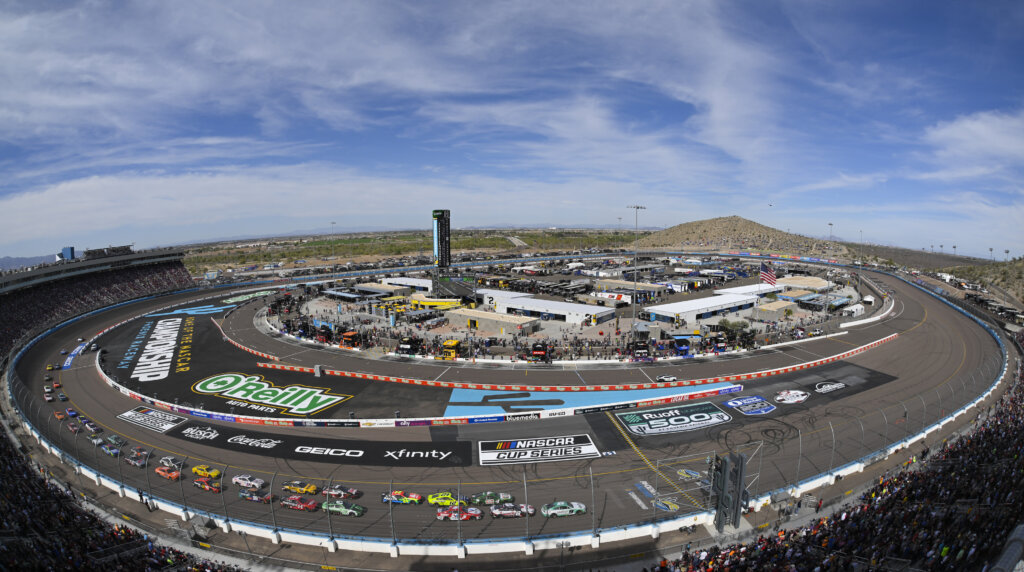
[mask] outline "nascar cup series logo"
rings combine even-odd
[[[215,376],[202,380],[193,385],[192,390],[197,393],[213,395],[263,406],[270,406],[280,409],[284,414],[301,415],[310,415],[322,411],[351,397],[347,395],[333,395],[324,389],[295,385],[279,388],[264,380],[262,376],[247,376],[243,374],[230,373]]]

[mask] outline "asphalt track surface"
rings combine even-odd
[[[897,339],[843,361],[798,372],[749,381],[740,396],[762,396],[776,408],[762,415],[745,415],[723,403],[737,395],[705,399],[732,419],[703,429],[659,435],[636,436],[611,412],[525,422],[432,427],[357,428],[261,427],[188,418],[163,434],[117,418],[143,405],[110,389],[98,376],[93,352],[76,357],[69,368],[51,372],[71,400],[46,404],[41,398],[45,365],[65,361],[59,350],[74,350],[77,337],[88,338],[115,323],[190,298],[210,296],[208,292],[172,296],[117,308],[72,324],[28,350],[16,369],[22,384],[14,386],[15,396],[34,424],[85,463],[155,495],[228,516],[293,529],[419,541],[538,536],[630,524],[702,510],[707,500],[700,483],[679,470],[705,471],[707,454],[732,450],[748,453],[748,481],[754,494],[798,482],[847,463],[916,432],[980,394],[996,374],[997,345],[982,328],[929,295],[894,278],[877,277],[895,292],[895,310],[881,322],[851,328],[847,335],[732,358],[608,368],[500,368],[478,364],[436,364],[405,360],[374,360],[265,335],[255,327],[256,303],[241,307],[224,324],[225,333],[237,341],[297,365],[323,364],[335,369],[439,380],[562,385],[646,382],[663,373],[686,379],[736,374],[791,365],[837,354],[898,332]],[[227,400],[193,393],[195,382],[225,372],[267,376],[278,388],[297,383],[352,397],[318,414],[323,418],[347,419],[350,410],[362,418],[387,417],[398,408],[404,417],[438,415],[451,409],[452,390],[263,370],[254,365],[259,359],[224,342],[205,316],[196,316],[190,369],[143,388],[162,400],[205,399],[204,409],[230,411]],[[557,499],[584,502],[589,513],[568,518],[492,519],[459,523],[436,520],[433,506],[381,505],[380,494],[390,487],[424,494],[445,490],[469,494],[484,490],[507,491],[537,507]],[[204,463],[224,470],[224,495],[191,487],[191,473],[181,482],[166,481],[153,473],[105,456],[81,434],[73,434],[52,413],[69,406],[101,425],[105,435],[119,434],[151,452],[154,460],[168,454],[187,459],[186,470]],[[596,459],[480,467],[476,452],[479,441],[557,437],[587,434],[602,454]],[[295,479],[360,488],[367,515],[357,518],[293,511],[280,506],[281,482]],[[229,477],[245,473],[273,482],[274,506],[239,499]],[[109,348],[104,364],[116,375],[127,344],[139,334],[139,320],[105,334],[99,342]],[[294,452],[297,446],[345,443],[378,462]],[[644,483],[680,506],[677,512],[654,509]],[[775,403],[774,396],[782,390],[804,390],[811,396],[800,404]],[[217,439],[191,439],[181,436],[189,427],[217,432]],[[814,391],[822,383],[843,383],[846,387],[823,394]],[[278,441],[271,449],[247,445],[251,442]],[[436,451],[434,457],[412,455],[410,451]],[[241,435],[243,443],[227,444],[228,437]]]

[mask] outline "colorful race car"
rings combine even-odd
[[[147,463],[147,460],[145,456],[132,454],[123,458],[125,462],[134,466],[141,468],[145,467]]]
[[[68,401],[68,398],[65,393],[61,392],[57,395],[58,400],[62,402]]]
[[[469,498],[470,503],[475,504],[491,505],[505,503],[514,503],[514,497],[511,493],[501,492],[485,491],[487,492],[481,492],[471,495]]]
[[[327,500],[322,505],[322,510],[326,512],[331,512],[345,516],[350,516],[357,517],[362,516],[366,513],[366,508],[362,506],[348,501],[340,500]]]
[[[103,452],[108,455],[112,457],[116,457],[120,455],[120,450],[116,447],[110,444],[104,443],[100,447]]]
[[[44,401],[49,402],[53,402],[54,400],[54,396],[50,393],[44,393]]]
[[[180,479],[181,475],[179,471],[173,468],[164,466],[160,466],[155,469],[155,473],[160,476],[164,478],[172,481],[176,481]]]
[[[77,434],[81,429],[81,428],[77,423],[73,422],[69,422],[67,425],[68,432],[69,431]]]
[[[282,486],[282,490],[303,494],[315,494],[319,491],[316,485],[302,481],[286,481]]]
[[[436,506],[451,506],[457,504],[461,506],[467,506],[467,499],[464,497],[459,497],[457,500],[452,493],[448,491],[444,491],[442,492],[434,493],[428,496],[428,504]]]
[[[546,517],[555,517],[568,516],[586,513],[586,508],[584,504],[577,502],[557,501],[543,506],[542,505],[541,514]]]
[[[532,505],[507,503],[497,504],[491,506],[491,515],[495,518],[516,518],[526,516],[531,516],[535,514],[535,509]]]
[[[220,482],[208,477],[202,477],[193,480],[193,485],[198,488],[216,493],[221,493],[221,486]]]
[[[89,420],[83,420],[83,426],[91,432],[96,433],[102,432],[102,428],[101,428],[93,422]]]
[[[237,475],[232,478],[232,483],[240,487],[247,489],[261,489],[265,483],[264,479],[255,478],[248,474],[243,474],[241,475]]]
[[[54,417],[58,420],[63,420],[67,417],[65,413],[60,411],[54,411]]]
[[[192,473],[201,477],[218,478],[221,473],[219,469],[212,468],[207,465],[203,464],[204,465],[199,465],[192,468]]]
[[[43,388],[44,393],[47,394],[52,393],[53,391],[52,387],[49,385],[44,385]]]
[[[420,504],[424,501],[421,495],[414,493],[409,493],[400,490],[396,490],[389,493],[382,493],[381,498],[382,503],[407,504]]]
[[[448,520],[452,521],[459,520],[463,521],[473,519],[478,520],[482,518],[483,514],[480,509],[473,507],[450,506],[446,508],[438,508],[436,516],[437,520]]]
[[[146,450],[143,446],[137,446],[132,448],[130,453],[133,455],[143,456],[148,458],[150,451]]]
[[[338,499],[357,498],[362,495],[362,491],[339,484],[335,484],[325,488],[321,491],[325,496]]]
[[[269,493],[260,493],[257,489],[247,488],[241,488],[238,493],[239,498],[253,502],[258,502],[266,504],[270,503],[273,499],[273,495]]]
[[[95,446],[100,446],[104,444],[104,441],[101,435],[93,434],[88,437],[88,440]]]
[[[77,411],[72,408],[67,408],[65,411],[68,417],[76,417],[77,415]]]
[[[59,381],[55,381],[52,383],[52,387],[55,389],[61,388],[62,386],[60,382]]]
[[[296,510],[311,511],[316,511],[318,507],[318,503],[316,501],[308,500],[303,497],[296,495],[290,496],[281,500],[281,505],[284,507]]]

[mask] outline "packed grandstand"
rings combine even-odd
[[[901,471],[885,475],[853,504],[829,507],[803,507],[804,514],[814,513],[813,519],[802,527],[774,530],[746,543],[683,548],[678,558],[647,564],[645,570],[971,570],[988,568],[999,555],[1024,510],[1024,395],[1018,361],[1014,381],[1002,401],[976,420],[971,431],[933,451],[907,451],[908,462]],[[233,570],[238,568],[168,547],[150,534],[122,524],[112,525],[95,514],[72,484],[52,481],[46,467],[27,457],[24,449],[6,437],[0,442],[0,570]],[[0,351],[5,357],[30,335],[75,316],[120,302],[190,287],[193,282],[179,260],[105,271],[80,277],[64,278],[0,294]],[[17,420],[4,408],[5,434],[12,439]],[[1024,342],[1024,334],[1017,334],[1017,344]]]

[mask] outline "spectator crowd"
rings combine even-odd
[[[922,450],[917,462],[891,476],[884,476],[855,502],[841,507],[830,516],[814,519],[809,525],[759,537],[751,542],[683,551],[680,559],[660,562],[642,570],[649,572],[705,571],[858,571],[908,569],[934,571],[986,570],[1002,552],[1009,533],[1021,522],[1024,511],[1024,390],[1019,362],[1012,386],[984,419],[979,417],[969,434],[943,443],[939,451]]]

